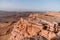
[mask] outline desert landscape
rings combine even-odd
[[[0,11],[0,40],[60,40],[60,12],[55,12],[51,11],[45,12],[12,12]]]
[[[0,40],[60,40],[60,0],[0,0]]]

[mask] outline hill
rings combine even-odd
[[[60,19],[59,15],[60,15],[58,12],[49,12],[45,13],[37,12],[17,12],[15,13],[11,14],[13,13],[5,14],[0,14],[0,39],[3,40],[60,40]],[[59,16],[56,16],[57,15]]]

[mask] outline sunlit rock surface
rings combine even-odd
[[[16,23],[14,18],[13,22],[10,18],[11,22],[1,23],[0,24],[0,39],[3,40],[60,40],[60,17],[54,16],[57,15],[56,12],[48,12],[45,14],[40,14],[36,13],[32,14],[32,13],[25,16],[25,15],[18,18],[17,16]],[[51,14],[54,13],[56,14]],[[60,15],[59,12],[58,14]],[[17,19],[18,19],[18,20],[17,21]]]

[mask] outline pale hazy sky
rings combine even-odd
[[[56,11],[60,11],[60,0],[0,0],[0,10],[7,10],[14,11],[12,10],[16,11],[21,10],[26,10],[24,9],[29,10],[37,10],[42,11],[49,10]]]

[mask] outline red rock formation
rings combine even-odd
[[[38,34],[44,37],[49,40],[50,40],[57,37],[55,33],[53,32],[56,30],[52,24],[53,23],[47,22],[45,20],[42,22],[46,23],[44,25],[40,23],[40,25],[37,25],[35,22],[37,21],[33,22],[35,20],[31,21],[32,20],[29,21],[25,19],[21,18],[16,24],[14,27],[13,31],[12,32],[12,36],[11,34],[10,40],[21,40],[26,37],[30,37],[29,38],[35,35],[39,35]],[[51,25],[50,26],[50,24],[51,24]],[[58,33],[58,35],[59,35],[59,34]]]

